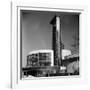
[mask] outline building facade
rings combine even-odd
[[[33,51],[28,54],[27,59],[27,67],[38,67],[49,66],[53,66],[53,50],[35,50],[37,51]]]

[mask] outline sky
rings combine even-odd
[[[74,51],[72,45],[74,42],[73,36],[74,36],[78,37],[79,33],[79,14],[73,13],[58,12],[54,12],[40,11],[32,11],[28,10],[30,11],[22,11],[21,23],[22,39],[22,67],[25,67],[26,65],[27,57],[28,53],[35,50],[44,49],[52,49],[52,24],[51,26],[50,22],[55,15],[56,15],[60,16],[61,28],[61,32],[62,42],[64,45],[66,50],[67,49],[72,51],[72,53],[78,53],[76,49],[76,51]]]

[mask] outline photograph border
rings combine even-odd
[[[82,6],[82,7],[73,6],[69,7],[71,6],[65,6],[61,5],[57,7],[57,4],[56,6],[52,4],[50,5],[44,5],[44,8],[42,4],[41,6],[36,5],[32,5],[29,3],[24,3],[14,2],[12,3],[11,4],[11,39],[12,37],[11,44],[11,55],[12,53],[11,58],[11,87],[13,88],[18,87],[16,88],[21,87],[34,87],[34,85],[38,87],[39,86],[50,86],[48,85],[52,86],[56,84],[54,83],[57,83],[57,85],[64,85],[73,84],[77,84],[77,81],[79,85],[81,83],[85,83],[85,81],[87,81],[86,77],[87,75],[87,71],[86,69],[87,63],[88,62],[83,60],[86,59],[87,61],[85,53],[86,49],[84,48],[86,48],[85,44],[86,40],[86,34],[85,29],[87,28],[86,21],[86,17],[87,17],[86,15],[87,11],[86,7]],[[79,28],[80,36],[79,35],[80,39],[80,51],[79,49],[80,53],[80,75],[78,76],[67,76],[51,77],[42,77],[34,78],[27,80],[23,80],[20,78],[21,68],[20,69],[21,63],[21,55],[20,51],[21,45],[20,46],[21,42],[21,32],[20,27],[21,29],[20,21],[21,23],[20,14],[20,10],[29,10],[46,11],[67,12],[71,12],[80,13],[80,19],[79,19],[80,21],[79,26],[80,24]],[[39,85],[38,82],[42,84],[43,85]],[[82,41],[85,40],[84,42]],[[58,78],[58,83],[57,81]],[[82,58],[82,62],[81,60]]]

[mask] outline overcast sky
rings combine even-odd
[[[34,50],[45,49],[52,49],[52,25],[50,25],[50,22],[55,15],[59,15],[61,20],[61,27],[62,37],[62,41],[65,46],[65,49],[73,50],[71,46],[74,42],[73,37],[74,36],[78,37],[79,29],[79,15],[74,13],[67,13],[55,12],[51,12],[29,11],[23,11],[22,14],[22,21],[21,19],[22,27],[21,25],[22,29],[22,56],[22,66],[24,67],[26,64],[27,57],[28,53]],[[76,53],[78,52],[74,52],[72,53]]]

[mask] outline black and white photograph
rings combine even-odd
[[[21,10],[20,13],[20,18],[21,42],[21,46],[20,50],[21,54],[21,79],[24,78],[31,79],[29,78],[36,77],[50,77],[67,76],[71,76],[80,75],[79,54],[79,17],[80,13],[71,12],[73,13],[67,12],[63,12],[45,11],[25,10]]]
[[[59,86],[63,86],[70,85],[70,86],[75,85],[84,85],[88,80],[87,75],[88,77],[88,70],[87,63],[88,65],[87,58],[87,30],[87,8],[83,6],[73,5],[63,5],[57,2],[57,4],[53,3],[54,4],[48,3],[50,4],[39,3],[34,4],[36,3],[13,2],[11,5],[11,87],[14,88],[26,88],[51,87],[55,86],[55,87]]]
[[[89,11],[90,9],[89,0],[35,0],[1,0],[0,5],[1,9],[0,20],[1,24],[0,25],[0,35],[1,42],[0,44],[0,48],[1,54],[0,52],[1,67],[0,82],[1,80],[0,86],[1,90],[6,90],[10,89],[22,90],[20,89],[27,90],[80,90],[85,90],[83,89],[89,90],[90,82],[89,77],[90,65],[90,31],[89,27],[90,19]]]

